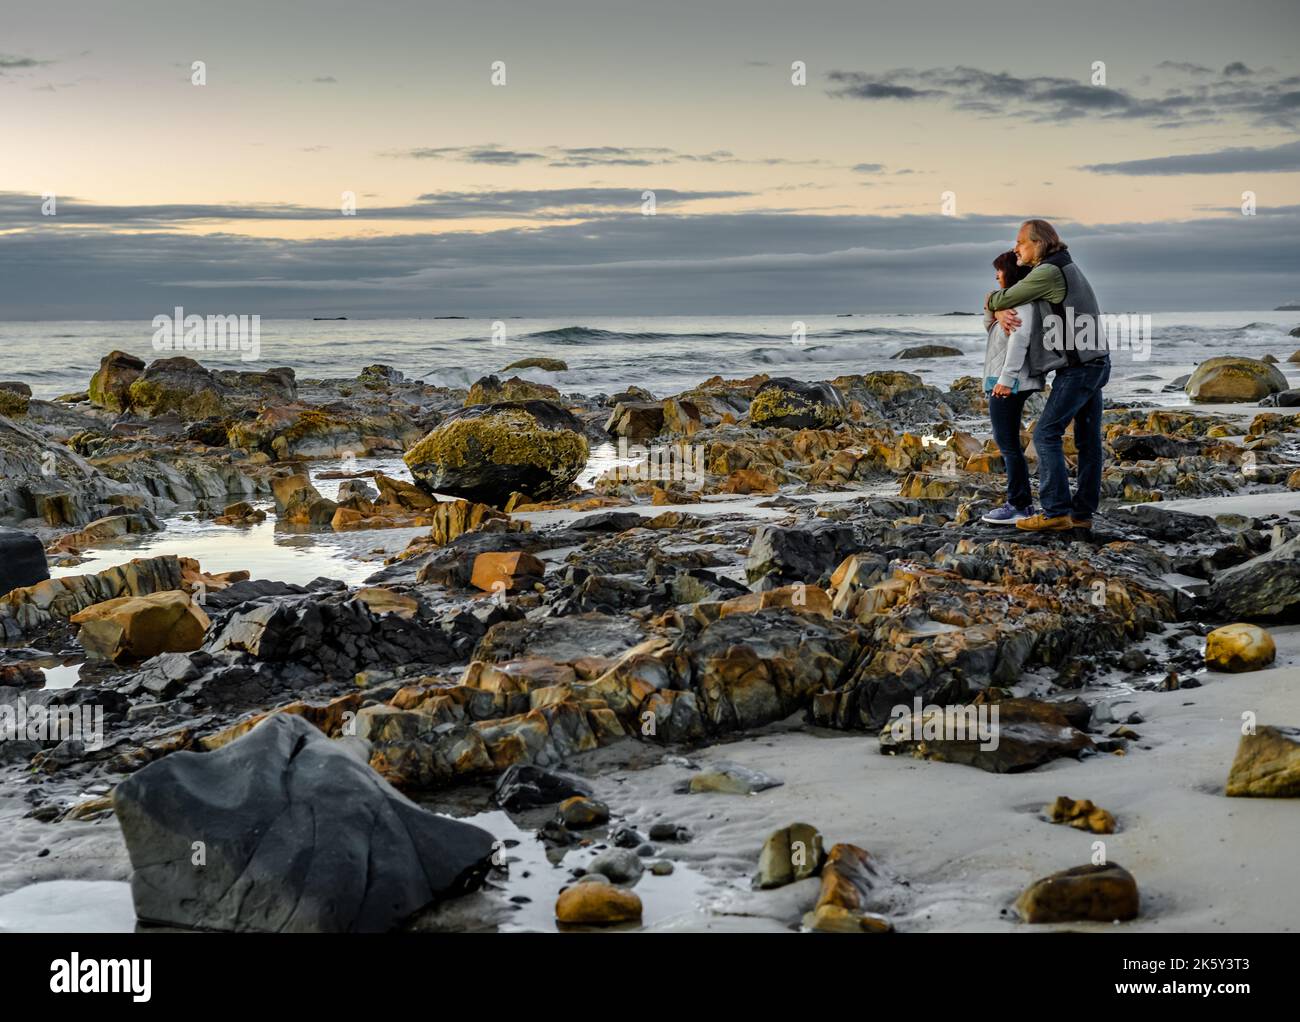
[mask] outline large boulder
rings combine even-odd
[[[151,415],[158,415],[168,412],[177,412],[187,421],[221,415],[225,411],[224,396],[225,388],[221,386],[212,372],[193,359],[183,356],[154,360],[128,387],[128,401],[133,410]]]
[[[1286,390],[1288,385],[1285,375],[1273,366],[1260,360],[1234,356],[1219,356],[1207,360],[1199,364],[1188,380],[1185,390],[1193,402],[1244,402],[1257,401],[1273,393]]]
[[[91,656],[120,662],[145,660],[164,652],[191,652],[201,646],[210,623],[208,617],[187,592],[172,590],[141,596],[121,597],[93,605],[72,615],[71,622],[80,626],[79,642]]]
[[[0,597],[17,588],[34,585],[50,577],[41,541],[33,534],[16,529],[0,527]]]
[[[749,409],[749,419],[754,426],[798,429],[811,428],[822,429],[834,427],[844,420],[846,404],[842,393],[829,383],[800,381],[790,378],[771,378],[759,387]]]
[[[30,385],[20,381],[0,381],[0,414],[11,417],[26,415],[29,409],[32,396]]]
[[[114,350],[102,358],[99,368],[90,380],[88,393],[91,403],[111,411],[122,412],[129,406],[129,388],[146,368],[144,360],[125,352]]]
[[[1206,665],[1215,670],[1230,672],[1241,672],[1258,670],[1270,665],[1276,659],[1276,647],[1272,636],[1264,629],[1256,625],[1247,623],[1236,623],[1217,628],[1208,634],[1205,655]]]
[[[430,493],[439,493],[502,506],[516,490],[541,500],[562,497],[587,462],[588,446],[579,420],[566,409],[547,401],[529,400],[504,402],[468,407],[452,414],[407,452],[404,459],[417,483]]]
[[[489,867],[495,841],[485,830],[425,811],[395,790],[363,761],[299,716],[277,713],[235,742],[209,753],[176,752],[145,767],[118,785],[112,799],[134,869],[131,883],[136,915],[142,921],[213,930],[280,932],[380,932],[392,930],[425,907],[476,888]]]

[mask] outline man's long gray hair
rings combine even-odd
[[[1032,219],[1024,221],[1022,226],[1029,229],[1031,239],[1038,242],[1045,243],[1044,256],[1050,255],[1066,250],[1067,246],[1063,242],[1055,229],[1048,221],[1041,219]]]

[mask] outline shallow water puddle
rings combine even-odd
[[[80,680],[80,671],[82,664],[81,660],[64,662],[58,659],[46,662],[38,660],[33,662],[37,666],[42,668],[45,678],[44,689],[66,689],[74,687]]]
[[[600,853],[614,846],[606,841],[595,841],[592,847],[569,847],[558,864],[548,860],[546,846],[533,832],[520,829],[505,811],[495,810],[456,819],[482,827],[506,845],[503,850],[508,870],[492,872],[488,883],[506,899],[525,898],[529,900],[514,902],[510,916],[497,927],[504,932],[558,932],[553,909],[561,889],[575,882],[570,870],[585,866]],[[674,872],[666,876],[654,876],[649,870],[650,863],[669,857],[660,853],[643,859],[647,867],[640,880],[630,889],[640,897],[643,907],[642,926],[607,927],[601,930],[631,930],[659,928],[705,912],[709,902],[735,885],[729,882],[711,879],[681,863],[674,861]],[[669,846],[657,845],[661,853]]]

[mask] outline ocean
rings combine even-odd
[[[638,385],[661,397],[680,392],[715,374],[742,378],[759,373],[817,380],[889,368],[915,372],[942,388],[961,375],[981,375],[984,341],[981,320],[969,315],[849,314],[803,316],[801,336],[792,318],[771,316],[657,317],[534,319],[362,319],[339,321],[268,319],[260,323],[260,360],[244,362],[237,351],[171,352],[153,350],[154,328],[149,320],[8,322],[0,325],[1,379],[27,382],[38,399],[84,390],[103,355],[117,348],[147,359],[185,353],[212,367],[256,369],[290,365],[301,377],[351,377],[367,364],[382,363],[434,384],[464,387],[522,357],[544,356],[565,360],[566,372],[521,371],[518,376],[553,384],[564,392],[613,393]],[[1147,397],[1167,406],[1185,402],[1181,394],[1159,394],[1161,387],[1212,355],[1276,356],[1284,373],[1300,367],[1285,361],[1300,345],[1288,332],[1300,323],[1300,312],[1244,311],[1151,314],[1149,352],[1135,345],[1114,352],[1110,398]],[[964,357],[892,361],[896,352],[918,344],[943,344],[962,349]]]

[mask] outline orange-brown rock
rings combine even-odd
[[[638,922],[642,919],[642,901],[633,891],[608,883],[575,883],[561,893],[556,903],[556,921],[562,924],[602,926]]]
[[[831,599],[827,592],[819,587],[795,583],[791,585],[744,595],[723,601],[719,609],[719,617],[740,613],[747,614],[770,608],[786,608],[797,612],[817,614],[828,618],[832,616]]]
[[[720,488],[720,492],[724,493],[745,495],[750,494],[771,494],[777,492],[779,485],[772,477],[756,469],[738,469],[725,479]]]
[[[71,616],[70,622],[82,626],[77,639],[91,656],[121,662],[144,660],[164,652],[189,652],[201,647],[210,620],[189,594],[180,589],[143,596],[122,597],[93,605]]]
[[[1135,878],[1118,864],[1111,863],[1103,865],[1086,865],[1064,870],[1037,881],[1024,890],[1015,903],[1016,911],[1026,923],[1045,923],[1083,921],[1113,922],[1134,919],[1139,913],[1139,894]]]
[[[544,576],[545,564],[535,555],[521,551],[509,552],[488,552],[480,554],[475,558],[471,576],[471,584],[484,592],[513,591],[530,588]]]
[[[242,736],[273,714],[291,714],[304,717],[331,738],[344,734],[364,698],[363,693],[357,692],[341,696],[323,705],[313,704],[297,701],[264,713],[257,714],[212,734],[199,738],[195,744],[205,751],[213,751]]]
[[[382,587],[367,587],[358,590],[353,597],[364,603],[375,614],[391,613],[408,620],[414,618],[419,610],[419,602],[412,596]]]
[[[874,892],[881,882],[880,874],[867,851],[851,844],[839,843],[831,848],[822,867],[822,880],[819,895],[812,912],[805,916],[804,925],[812,929],[842,932],[888,932],[893,926],[882,916],[870,911]]]
[[[1051,822],[1067,824],[1072,827],[1093,833],[1104,834],[1115,833],[1115,818],[1107,811],[1094,805],[1090,800],[1075,800],[1065,796],[1060,796],[1050,805],[1044,808]]]
[[[528,692],[535,688],[539,688],[572,684],[577,678],[574,668],[566,664],[559,664],[543,658],[527,658],[492,664],[479,660],[471,661],[461,679],[462,685],[494,692]]]

